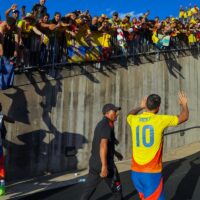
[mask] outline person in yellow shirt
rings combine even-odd
[[[22,20],[19,21],[17,25],[20,32],[21,37],[20,40],[20,46],[23,48],[20,48],[19,53],[19,59],[20,63],[19,67],[38,64],[34,61],[36,61],[36,59],[30,59],[32,58],[36,58],[38,55],[40,50],[41,45],[43,42],[48,43],[49,40],[48,37],[39,30],[38,29],[35,24],[35,20],[34,16],[30,13],[27,13],[26,17]],[[22,70],[22,68],[19,68],[19,70]],[[34,35],[31,34],[34,33]],[[35,37],[32,36],[37,36]],[[31,55],[30,53],[31,51]]]
[[[189,24],[197,24],[197,22],[194,16],[192,16],[189,22]]]
[[[184,23],[187,23],[188,15],[187,9],[186,7],[184,14]]]
[[[192,15],[195,19],[199,17],[199,9],[197,5],[195,4],[193,8],[191,8],[191,13]]]
[[[126,15],[124,19],[121,21],[120,26],[123,31],[128,31],[130,29],[131,25],[130,19],[130,15]]]
[[[121,21],[119,17],[117,12],[115,12],[112,14],[112,18],[110,19],[109,20],[110,25],[111,23],[111,28],[115,30],[118,28],[119,28]]]
[[[192,16],[191,7],[188,7],[187,14],[188,18],[187,22],[189,22]]]
[[[31,42],[29,41],[31,40],[30,36],[33,31],[36,35],[37,35],[41,37],[41,40],[44,36],[46,37],[42,32],[38,30],[34,24],[35,20],[33,16],[31,15],[33,14],[27,13],[26,17],[22,20],[19,21],[17,25],[19,29],[22,36],[21,42],[23,42],[23,44],[26,48],[30,49]]]
[[[199,13],[199,9],[197,5],[195,4],[193,8],[191,8],[191,11],[193,15],[195,15]]]
[[[179,19],[183,24],[184,20],[184,17],[185,11],[181,5],[179,13]]]
[[[178,116],[172,115],[164,115],[156,114],[159,112],[161,101],[161,97],[156,94],[152,94],[142,100],[140,107],[136,108],[129,112],[127,119],[127,121],[131,128],[132,132],[132,172],[131,177],[134,185],[138,192],[141,199],[144,200],[165,200],[163,189],[162,166],[162,158],[163,142],[164,138],[163,132],[167,127],[172,126],[176,126],[188,120],[189,116],[189,112],[187,104],[187,98],[183,92],[178,93],[179,98],[179,102],[181,106],[181,111]],[[147,111],[141,114],[137,114],[144,109]]]

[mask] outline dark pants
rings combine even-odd
[[[98,185],[101,181],[105,181],[106,185],[107,184],[111,191],[113,195],[113,200],[122,200],[122,188],[119,175],[116,166],[114,166],[114,168],[110,170],[109,169],[109,173],[108,177],[104,178],[101,178],[99,173],[95,173],[90,171],[86,179],[86,181],[83,194],[82,195],[81,200],[89,200],[95,191]]]

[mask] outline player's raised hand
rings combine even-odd
[[[17,8],[17,4],[13,4],[11,7],[12,10],[16,10]]]
[[[146,96],[144,97],[143,97],[142,101],[141,99],[140,107],[144,109],[145,107],[146,109],[147,96]]]
[[[184,106],[187,105],[188,101],[188,100],[184,92],[183,91],[179,91],[181,92],[178,92],[179,101],[180,105]]]

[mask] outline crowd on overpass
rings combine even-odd
[[[24,5],[20,10],[15,3],[5,11],[6,20],[0,22],[0,56],[4,56],[13,59],[18,66],[44,66],[50,63],[61,63],[70,61],[89,61],[87,60],[99,61],[107,59],[112,55],[120,52],[127,55],[135,55],[149,50],[149,46],[157,50],[175,48],[181,48],[199,44],[200,36],[200,20],[199,9],[197,5],[186,8],[181,7],[179,17],[167,17],[161,21],[158,16],[153,19],[149,19],[150,10],[137,18],[133,17],[128,14],[121,19],[118,12],[113,12],[111,19],[105,14],[98,16],[91,16],[89,10],[84,11],[78,10],[68,13],[62,16],[60,12],[55,12],[53,19],[48,13],[48,8],[45,6],[46,0],[40,0],[37,4],[33,6],[31,11],[27,12]],[[91,51],[92,53],[96,49],[96,55],[90,55]],[[76,58],[72,59],[75,54]]]

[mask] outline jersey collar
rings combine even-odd
[[[155,115],[155,113],[147,112],[143,112],[144,115],[153,116]]]

